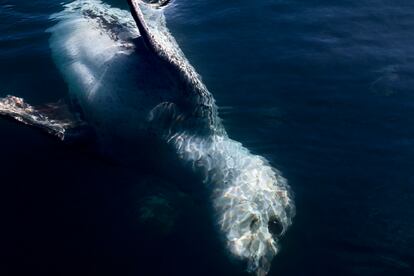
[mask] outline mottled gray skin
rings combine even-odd
[[[55,62],[67,83],[73,100],[79,106],[84,118],[97,134],[97,141],[101,148],[122,160],[133,164],[134,158],[147,161],[157,167],[157,171],[169,169],[173,176],[178,169],[187,168],[202,177],[202,183],[187,183],[195,189],[209,192],[207,199],[211,205],[218,228],[230,253],[247,262],[249,271],[261,276],[269,271],[272,259],[278,253],[278,240],[288,227],[294,214],[294,206],[285,179],[263,157],[253,154],[239,143],[228,137],[219,117],[213,97],[185,57],[166,27],[162,9],[154,9],[153,5],[143,4],[138,0],[128,0],[134,21],[129,14],[95,0],[76,1],[65,6],[65,10],[53,17],[58,22],[51,30],[50,44]],[[42,129],[55,126],[56,121],[51,117],[40,116]],[[32,106],[13,113],[14,119],[32,118],[27,112]],[[26,122],[35,125],[41,123],[34,120]],[[149,218],[144,211],[143,219]],[[154,206],[154,201],[147,201]]]

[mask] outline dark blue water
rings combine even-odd
[[[169,28],[215,98],[229,135],[253,151],[264,156],[284,174],[294,192],[297,212],[293,225],[281,241],[282,248],[272,265],[271,275],[414,275],[414,178],[412,173],[414,158],[414,2],[401,0],[296,1],[292,0],[222,1],[174,0],[174,7],[166,11]],[[200,198],[193,198],[173,185],[157,189],[154,184],[166,181],[156,171],[133,171],[95,153],[85,146],[63,145],[40,132],[2,119],[0,123],[1,144],[0,173],[0,275],[244,275],[242,266],[227,256]],[[59,1],[0,0],[0,95],[15,94],[35,104],[59,100],[67,94],[67,87],[53,63],[45,30],[54,24],[47,18],[62,8]],[[175,219],[168,233],[153,233],[139,219],[143,199],[154,194],[174,194],[177,204],[163,213]],[[126,9],[126,4],[119,0],[106,2]]]

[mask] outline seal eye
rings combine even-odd
[[[283,232],[283,226],[280,222],[280,221],[273,217],[269,219],[268,226],[269,232],[275,237],[276,237],[280,236]]]

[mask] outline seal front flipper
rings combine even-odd
[[[178,105],[189,114],[193,116],[197,122],[198,132],[204,134],[211,134],[213,133],[225,135],[225,132],[221,124],[214,98],[201,80],[201,78],[193,67],[188,61],[175,40],[166,27],[166,21],[162,10],[153,8],[148,4],[141,0],[128,0],[131,13],[139,30],[142,40],[147,48],[169,71],[174,79],[178,80],[181,96]]]
[[[33,106],[27,103],[21,98],[10,95],[4,98],[0,98],[0,115],[6,117],[11,118],[19,122],[41,129],[63,141],[70,142],[89,136],[90,130],[89,126],[81,119],[79,115],[71,111],[67,104],[63,100],[56,103],[47,104],[42,106]]]

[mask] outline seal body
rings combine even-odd
[[[192,183],[197,187],[208,192],[210,196],[206,199],[212,207],[217,226],[229,251],[238,258],[248,263],[248,270],[258,275],[265,275],[269,271],[272,259],[278,251],[278,241],[291,223],[294,212],[294,204],[286,180],[263,157],[253,154],[239,143],[229,138],[219,118],[214,99],[182,52],[166,26],[163,10],[136,0],[128,0],[132,12],[110,7],[98,0],[77,0],[64,6],[64,10],[51,18],[57,23],[47,31],[51,32],[50,45],[55,62],[68,85],[72,101],[81,111],[82,117],[95,131],[100,148],[117,156],[151,159],[157,163],[164,159],[176,161],[202,178],[202,183]],[[38,123],[41,127],[62,133],[59,122],[47,116],[40,116],[33,107],[20,103],[19,99],[12,101],[8,98],[0,102],[0,113],[8,114],[18,120],[34,125]]]
[[[151,111],[164,102],[173,102],[180,97],[179,90],[174,89],[176,82],[171,75],[145,46],[131,16],[128,11],[112,8],[98,1],[75,1],[65,6],[65,10],[51,17],[58,23],[47,31],[51,32],[50,45],[55,62],[67,83],[72,101],[79,105],[81,110],[89,124],[95,129],[99,142],[105,150],[110,150],[107,145],[118,145],[130,140],[136,144],[140,141],[148,140],[149,132],[153,128],[150,123]]]
[[[120,137],[122,141],[133,140],[134,145],[153,149],[165,147],[182,164],[203,177],[201,189],[209,190],[210,196],[208,200],[213,208],[219,230],[232,254],[248,263],[248,270],[258,275],[267,275],[274,255],[278,252],[278,240],[288,227],[294,214],[294,205],[286,181],[276,169],[272,168],[264,158],[253,154],[239,143],[229,138],[219,118],[214,99],[180,49],[167,27],[162,9],[155,9],[137,0],[129,0],[132,16],[128,12],[113,8],[94,0],[78,0],[66,6],[63,12],[54,16],[58,23],[51,30],[51,48],[57,65],[68,83],[71,93],[79,102],[88,120],[97,130],[99,139],[104,144]],[[161,156],[162,151],[152,156]]]

